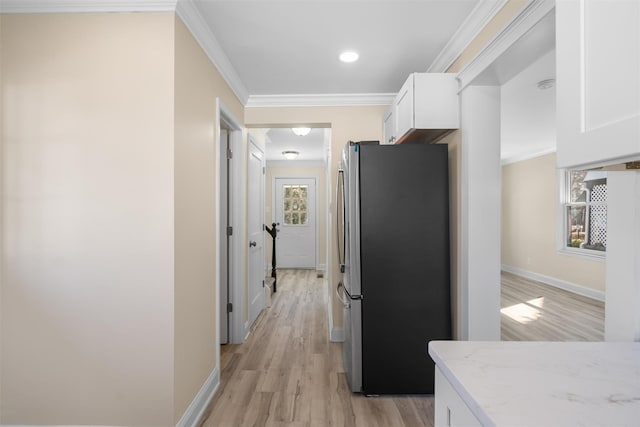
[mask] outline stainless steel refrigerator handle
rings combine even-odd
[[[343,290],[343,294],[345,289],[343,284],[341,280],[337,285],[336,290],[336,294],[338,299],[344,306],[348,307],[349,305],[349,303],[344,300],[342,295],[340,291],[340,288],[344,289]]]
[[[346,287],[342,286],[344,292],[350,300],[363,300],[363,295],[354,295],[350,294]]]
[[[346,250],[346,231],[345,210],[344,187],[344,170],[338,170],[337,182],[336,187],[336,210],[337,214],[336,219],[339,220],[341,212],[340,213],[340,208],[342,205],[342,226],[343,230],[342,249]],[[337,222],[336,228],[338,249],[337,251],[340,270],[341,274],[345,272],[345,262],[344,255],[346,254],[341,254],[340,239],[340,228]],[[339,203],[340,194],[342,195],[342,203]],[[343,190],[340,192],[340,188]]]

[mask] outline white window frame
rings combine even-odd
[[[566,240],[567,232],[566,227],[567,223],[566,218],[566,213],[567,201],[569,198],[569,169],[558,169],[559,196],[557,214],[557,246],[559,254],[595,260],[605,261],[606,257],[606,251],[600,251],[591,249],[577,248],[566,246]],[[585,239],[587,235],[588,230],[585,230]],[[587,210],[589,205],[587,202]]]

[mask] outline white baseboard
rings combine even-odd
[[[324,272],[326,272],[327,268],[326,264],[318,264],[316,268],[316,270]]]
[[[176,425],[176,427],[197,427],[202,422],[206,409],[213,398],[220,384],[220,376],[219,369],[216,367],[211,373],[201,388]]]
[[[604,302],[605,300],[605,292],[586,287],[581,285],[537,273],[506,265],[501,265],[502,270],[511,273],[521,276],[525,278],[537,281],[580,295]]]
[[[330,341],[333,342],[344,342],[345,337],[343,328],[332,328],[330,334]]]

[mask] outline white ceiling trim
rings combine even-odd
[[[191,0],[179,0],[176,9],[176,13],[182,20],[203,49],[206,54],[243,105],[246,105],[249,98],[248,92],[235,69],[197,8]]]
[[[516,163],[554,153],[558,150],[554,147],[552,148],[548,148],[524,154],[515,155],[501,160],[501,165],[504,166],[510,164]]]
[[[177,0],[114,0],[102,1],[96,0],[92,1],[86,0],[52,0],[48,1],[40,0],[0,0],[0,13],[70,13],[93,12],[97,13],[110,12],[140,12],[175,11]]]
[[[445,72],[485,27],[489,22],[502,8],[506,4],[507,0],[481,0],[474,8],[456,32],[438,55],[427,70],[427,72]]]
[[[527,32],[532,28],[543,18],[555,8],[555,0],[528,0],[527,4],[515,18],[509,22],[505,28],[464,68],[458,74],[458,78],[460,82],[460,86],[459,90],[461,91],[468,85],[495,61],[501,55]]]
[[[386,106],[391,104],[397,94],[381,93],[379,94],[340,94],[278,95],[251,95],[245,107],[311,107],[334,106]]]
[[[151,12],[168,11],[175,12],[182,20],[243,105],[247,103],[249,96],[245,87],[231,63],[198,10],[191,0],[53,0],[47,1],[41,0],[0,0],[0,13],[103,13],[126,12]]]

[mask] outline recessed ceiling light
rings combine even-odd
[[[340,54],[339,58],[342,62],[349,63],[357,61],[359,57],[358,53],[357,53],[353,51],[345,51]]]

